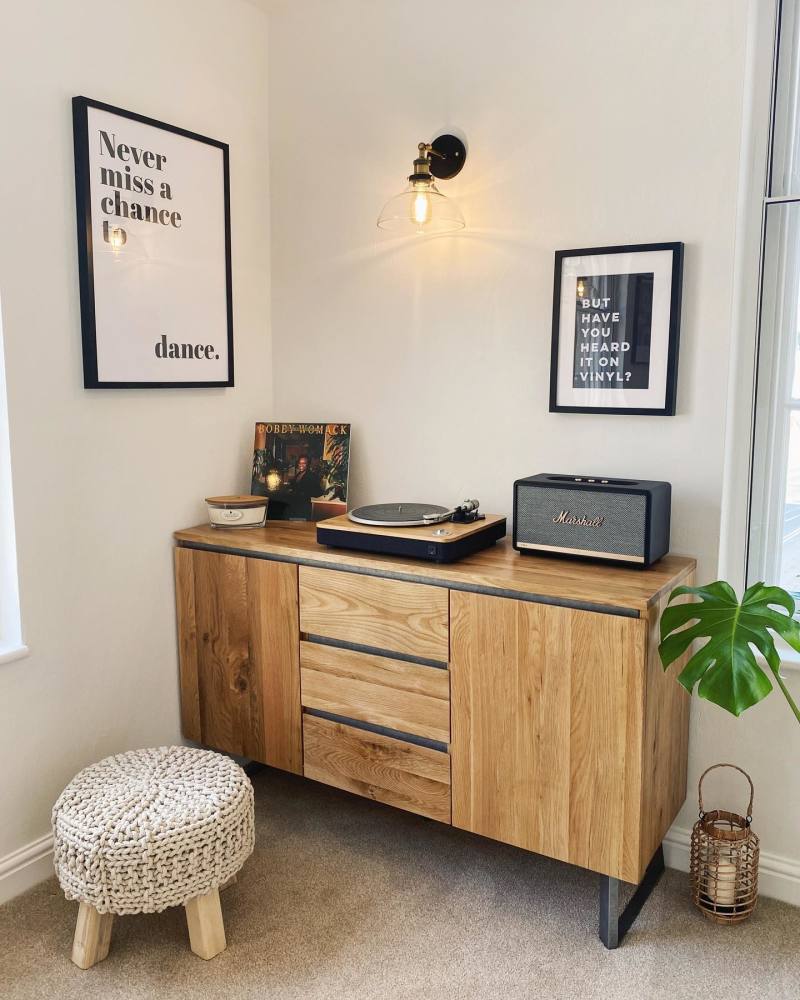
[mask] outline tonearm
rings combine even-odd
[[[479,501],[476,499],[467,499],[460,504],[442,513],[437,514],[423,515],[423,520],[425,524],[434,524],[449,520],[451,520],[456,523],[471,523],[478,520],[484,519],[485,515],[479,512]]]

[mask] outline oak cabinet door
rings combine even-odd
[[[639,829],[642,787],[642,743],[647,625],[643,620],[470,593],[450,591],[452,736],[452,821],[455,826],[628,881],[638,881],[640,873]]]
[[[243,756],[296,773],[302,773],[302,738],[301,727],[297,567],[291,564],[178,547],[175,556],[180,661],[182,726],[185,736],[210,747]]]

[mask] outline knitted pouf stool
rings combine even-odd
[[[107,957],[114,915],[159,912],[170,906],[185,906],[191,950],[204,959],[212,958],[226,948],[218,888],[232,879],[254,848],[253,788],[243,770],[233,760],[213,752],[177,746],[135,751],[109,757],[82,770],[63,791],[53,808],[54,859],[57,876],[67,898],[80,902],[72,955],[73,962],[84,970]]]

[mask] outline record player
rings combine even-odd
[[[322,544],[345,549],[413,557],[440,563],[452,562],[492,545],[506,534],[506,520],[505,516],[480,514],[478,500],[466,500],[452,508],[420,503],[396,503],[370,505],[358,508],[346,514],[317,523],[317,541]]]

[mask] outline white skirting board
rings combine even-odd
[[[760,895],[780,900],[800,907],[800,865],[797,861],[761,850],[759,860],[759,875],[758,886]],[[691,830],[674,826],[668,833],[664,841],[665,864],[669,867],[689,872]]]
[[[53,835],[49,833],[0,859],[0,904],[4,903],[54,874],[53,863]]]
[[[52,851],[53,847],[52,834],[48,834],[0,859],[0,905],[51,876],[53,872]],[[800,906],[800,863],[787,858],[761,851],[758,891],[763,895]],[[689,864],[690,830],[682,828],[672,828],[664,841],[665,860],[668,867],[688,872]]]

